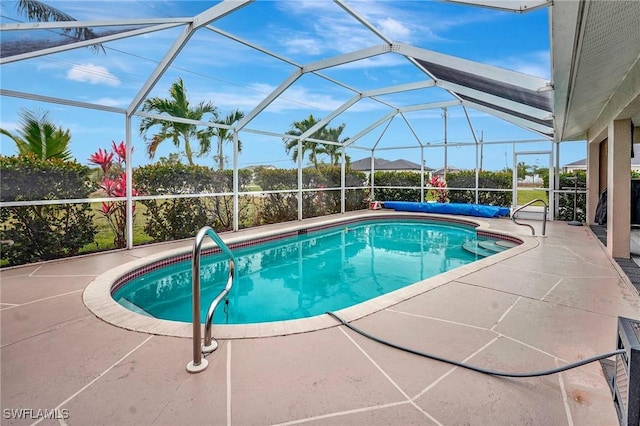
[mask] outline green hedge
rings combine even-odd
[[[267,194],[263,197],[258,213],[257,224],[270,224],[297,220],[298,216],[297,184],[298,180],[297,169],[272,169],[260,168],[255,171],[254,178],[256,184],[266,191],[290,190],[297,192]],[[304,169],[302,175],[302,189],[320,189],[316,191],[303,191],[302,198],[303,218],[316,217],[340,212],[340,190],[327,190],[323,189],[341,187],[340,167],[334,166],[322,166],[317,169],[311,168]],[[345,210],[350,211],[366,208],[367,191],[363,190],[347,190],[345,197]],[[366,175],[362,172],[347,170],[345,176],[345,183],[347,187],[364,187],[366,183]]]
[[[469,171],[464,171],[452,172],[447,174],[447,187],[452,188],[470,188],[470,190],[450,190],[449,193],[450,202],[457,203],[476,203],[475,193],[476,179],[476,173],[474,169]],[[494,172],[490,171],[480,171],[478,178],[478,188],[507,189],[512,189],[512,171],[506,171]],[[478,193],[478,204],[501,206],[506,207],[511,205],[513,196],[511,191],[480,191]]]
[[[406,201],[419,202],[421,198],[421,180],[420,173],[410,172],[375,172],[374,180],[375,188],[375,199],[383,201]],[[451,172],[447,173],[447,188],[471,188],[468,190],[449,190],[449,201],[455,203],[475,203],[475,170],[467,171]],[[512,172],[500,172],[482,171],[479,175],[479,188],[511,189],[512,184]],[[490,191],[479,191],[479,204],[506,206],[511,204],[512,192]],[[429,187],[427,183],[428,179],[425,175],[425,197],[427,197]],[[388,188],[380,188],[379,187],[391,187],[398,186],[413,187],[404,189]]]
[[[374,199],[382,201],[402,201],[419,202],[421,199],[421,174],[414,172],[390,172],[378,171],[374,173]],[[387,188],[379,188],[382,187],[414,187],[405,189]],[[425,175],[425,186],[428,179]]]
[[[4,241],[13,241],[11,245],[2,243],[2,265],[16,265],[77,255],[80,249],[93,241],[97,232],[89,203],[81,204],[46,205],[15,207],[3,207],[0,211],[0,220],[2,224],[0,239]],[[17,157],[0,156],[0,192],[2,202],[38,200],[59,200],[79,198],[87,198],[96,187],[91,184],[89,177],[90,169],[75,162],[64,161],[55,159],[41,161],[33,155],[24,155]]]
[[[229,195],[222,196],[209,196],[176,198],[160,200],[144,200],[140,201],[147,209],[145,213],[145,232],[156,241],[166,241],[193,237],[204,226],[211,226],[217,231],[225,231],[233,228],[233,197]],[[158,163],[137,168],[134,172],[134,182],[141,195],[171,195],[233,192],[233,174],[232,170],[218,171],[203,166],[176,164],[163,164]],[[251,179],[251,171],[241,169],[238,173],[239,181],[239,191],[243,191]],[[249,206],[246,202],[240,204],[239,219],[246,222]]]
[[[582,222],[586,222],[586,193],[578,194],[577,198],[572,191],[571,193],[558,194],[558,212],[556,220],[567,221],[573,220],[574,210],[574,197],[576,200],[576,220]],[[586,172],[580,171],[573,173],[566,173],[560,174],[560,176],[558,188],[562,189],[569,188],[573,188],[576,182],[573,180],[568,178],[575,176],[577,177],[577,186],[579,191],[586,189]]]

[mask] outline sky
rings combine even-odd
[[[301,66],[385,43],[331,0],[268,1],[258,0],[196,31],[147,96],[169,98],[168,88],[179,78],[183,80],[191,106],[206,101],[216,106],[221,116],[238,109],[248,115]],[[390,40],[547,79],[551,76],[548,12],[545,8],[520,14],[439,1],[345,1],[348,5]],[[1,89],[125,109],[129,106],[183,30],[182,26],[104,43],[103,53],[82,48],[0,65]],[[242,145],[238,166],[272,165],[281,168],[296,167],[280,136],[291,129],[291,124],[312,115],[317,119],[327,116],[358,92],[423,81],[429,78],[403,56],[392,52],[303,75],[249,123],[240,134]],[[446,156],[448,167],[475,168],[475,146],[455,146],[475,142],[463,108],[448,108],[446,120],[441,109],[412,112],[382,123],[357,141],[347,152],[352,161],[370,156],[374,146],[376,157],[393,160],[402,158],[434,168],[444,167],[445,121],[447,144]],[[1,95],[0,127],[14,133],[22,110],[45,111],[56,125],[71,131],[71,154],[84,165],[93,152],[125,139],[126,120],[122,114]],[[115,21],[124,19],[192,17],[217,3],[210,1],[150,1],[120,0],[112,1],[46,1],[80,21]],[[485,141],[536,141],[512,145],[488,144],[483,150],[482,168],[498,170],[512,166],[514,147],[519,152],[548,151],[552,146],[538,135],[476,110],[467,109],[476,137]],[[356,136],[395,108],[453,99],[449,93],[436,87],[361,100],[329,123],[330,128],[345,124],[342,138]],[[53,30],[3,31],[1,41],[3,54],[62,38]],[[138,133],[139,117],[132,118],[133,166],[144,165],[182,150],[167,141],[161,144],[153,159],[147,155],[144,138]],[[586,157],[585,143],[561,143],[560,164],[566,164]],[[15,1],[0,2],[0,23],[26,22],[17,12]],[[1,155],[15,155],[15,144],[7,136],[0,136]],[[520,155],[541,167],[548,165],[548,155]],[[228,33],[273,54],[266,54],[219,34]],[[213,152],[196,160],[199,164],[214,166]],[[123,26],[94,27],[96,32],[122,31]],[[232,167],[232,146],[226,143],[224,153]],[[421,154],[418,141],[427,147]]]

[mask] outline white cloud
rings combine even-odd
[[[69,80],[81,82],[87,82],[91,84],[103,84],[115,87],[120,86],[121,82],[116,76],[109,72],[107,68],[102,66],[89,63],[82,65],[77,64],[72,66],[67,73],[67,77]]]
[[[324,49],[318,39],[313,38],[304,36],[298,36],[298,38],[293,37],[284,41],[286,47],[288,52],[294,54],[299,53],[303,53],[313,55],[317,55],[323,52]]]
[[[549,51],[536,51],[538,52],[527,53],[521,56],[514,57],[514,56],[509,57],[496,61],[492,61],[491,64],[500,67],[523,73],[529,75],[547,79],[550,79],[550,56]]]
[[[4,129],[11,132],[21,128],[21,126],[18,122],[12,121],[0,121],[0,128]]]
[[[307,87],[293,85],[266,108],[271,112],[281,112],[305,110],[310,109],[329,112],[333,111],[343,104],[347,98],[343,99],[338,99],[327,93],[315,91]],[[257,106],[268,94],[275,90],[275,86],[259,83],[249,86],[250,93],[211,92],[202,94],[203,99],[211,100],[222,112],[238,109],[247,113]],[[381,109],[380,104],[356,104],[349,109],[350,112],[377,109]]]
[[[112,107],[121,107],[128,106],[132,99],[116,99],[107,97],[103,97],[90,102],[99,105],[107,106]]]
[[[388,17],[381,20],[378,23],[382,33],[389,37],[390,39],[398,41],[409,41],[411,34],[411,30],[407,26],[400,22],[392,18]]]

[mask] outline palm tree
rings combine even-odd
[[[44,3],[36,0],[19,0],[16,5],[17,12],[26,16],[29,21],[44,22],[76,21],[76,19],[62,11]],[[77,41],[90,40],[98,37],[90,28],[85,27],[83,28],[66,28],[62,30],[63,34],[71,37]],[[95,51],[104,51],[102,44],[95,44],[88,47]]]
[[[317,154],[324,154],[328,155],[330,164],[335,166],[339,164],[341,156],[341,146],[330,144],[322,144],[317,150]],[[332,142],[339,142],[342,146],[350,139],[347,137],[340,139],[342,133],[346,125],[344,123],[336,128],[327,127],[323,131],[323,139]],[[349,163],[349,157],[345,155],[345,160]]]
[[[0,133],[7,136],[13,140],[16,144],[20,155],[35,154],[40,160],[46,160],[55,158],[67,161],[72,160],[72,154],[68,148],[71,137],[70,132],[54,125],[48,118],[48,112],[41,112],[37,113],[24,109],[20,113],[21,130],[20,128],[15,135],[4,129],[0,129]]]
[[[218,128],[214,130],[217,137],[217,155],[213,157],[218,163],[219,170],[224,170],[223,142],[233,142],[233,134],[228,128]],[[227,114],[227,116],[222,120],[215,122],[218,124],[222,124],[230,126],[240,120],[244,117],[244,113],[239,110],[235,110]],[[242,149],[241,141],[238,139],[238,151],[240,152]],[[207,147],[202,151],[208,152],[211,147]]]
[[[298,138],[283,138],[283,142],[285,143],[285,150],[288,155],[291,151],[293,161],[297,161],[299,154],[303,160],[304,158],[305,152],[309,151],[309,159],[317,169],[318,165],[317,157],[318,143],[307,141],[306,140],[302,142],[302,149],[300,153],[298,151]],[[291,129],[285,133],[289,135],[300,136],[319,122],[311,113],[309,117],[303,120],[291,123]],[[324,127],[313,133],[310,137],[316,139],[321,139],[324,129]]]
[[[139,128],[140,134],[147,144],[147,152],[150,158],[153,158],[159,145],[166,140],[171,140],[178,149],[181,143],[184,143],[184,153],[190,166],[194,165],[193,158],[194,154],[190,142],[195,139],[200,145],[200,149],[197,155],[202,155],[210,145],[210,140],[215,134],[216,129],[209,127],[198,130],[197,125],[169,121],[156,118],[145,117],[141,121]],[[202,122],[204,115],[210,114],[212,122],[218,120],[218,113],[216,107],[209,102],[200,102],[194,109],[190,106],[182,78],[178,78],[171,86],[169,90],[170,98],[166,99],[155,97],[146,100],[143,104],[142,111],[160,114],[167,114],[171,116],[185,118]],[[160,126],[160,130],[150,138],[147,138],[147,133],[152,127]]]

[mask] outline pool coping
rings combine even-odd
[[[368,211],[348,216],[338,215],[325,218],[316,218],[311,222],[306,221],[285,223],[269,229],[253,228],[239,235],[235,233],[221,233],[220,237],[227,244],[234,244],[256,239],[267,238],[303,229],[342,224],[369,219],[379,219],[389,217],[413,217],[445,222],[467,224],[476,228],[476,232],[487,233],[510,240],[523,241],[520,245],[391,292],[350,307],[335,312],[346,321],[353,321],[390,307],[472,273],[488,267],[537,247],[539,243],[535,237],[526,237],[492,229],[490,223],[475,217],[382,210]],[[99,318],[108,323],[124,329],[151,334],[187,338],[193,338],[193,324],[189,323],[152,318],[129,310],[116,302],[111,296],[113,285],[125,275],[149,264],[189,253],[192,249],[178,248],[151,255],[123,264],[96,277],[85,289],[82,295],[85,306]],[[234,325],[226,324],[213,324],[212,332],[217,339],[232,339],[270,337],[301,333],[324,329],[339,325],[338,321],[325,314],[307,318],[273,322]],[[204,248],[216,247],[211,241],[203,245]]]

